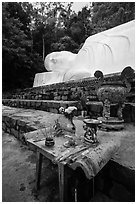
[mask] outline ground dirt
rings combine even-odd
[[[3,138],[2,143],[3,147],[2,162],[2,201],[5,202],[36,202],[51,201],[49,202],[56,201],[54,202],[59,201],[58,190],[58,180],[57,167],[48,160],[47,161],[44,157],[45,161],[43,162],[42,177],[41,188],[38,193],[37,191],[36,193],[35,186],[35,180],[36,160],[36,156],[34,152],[30,151],[27,147],[23,145],[13,136],[6,133],[3,133]]]

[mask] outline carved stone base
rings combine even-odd
[[[119,119],[115,117],[111,117],[108,119],[102,118],[104,117],[99,117],[98,120],[102,121],[102,124],[100,126],[102,129],[107,130],[118,130],[116,131],[121,130],[124,128],[124,120],[119,120]]]

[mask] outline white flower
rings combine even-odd
[[[60,113],[64,113],[65,112],[65,108],[64,107],[60,107],[59,110]]]
[[[76,110],[78,109],[74,106],[72,106],[68,107],[66,110],[65,108],[65,113],[70,114],[75,110]]]

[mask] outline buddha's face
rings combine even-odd
[[[50,54],[46,56],[44,64],[45,64],[45,68],[50,72],[50,71],[55,72],[65,72],[65,70],[71,69],[72,65],[73,61],[74,62],[76,56],[77,55],[67,51],[62,51],[60,52],[56,52],[50,53]]]

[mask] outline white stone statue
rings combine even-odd
[[[48,70],[48,72],[40,73],[37,74],[36,73],[33,87],[35,87],[45,85],[62,82],[66,81],[73,80],[81,79],[85,77],[89,77],[91,75],[89,71],[83,68],[81,70],[76,67],[75,66],[75,59],[77,55],[78,54],[74,54],[68,51],[61,51],[59,52],[53,52],[49,54],[46,56],[44,64],[46,69]]]
[[[103,72],[103,74],[108,74],[113,73],[120,72],[127,66],[131,66],[134,70],[135,66],[135,20],[129,22],[113,28],[94,35],[87,38],[83,46],[78,53],[79,54],[74,54],[68,51],[54,52],[46,56],[44,65],[48,72],[40,73],[36,74],[35,77],[33,87],[41,86],[51,84],[63,82],[72,80],[76,80],[94,76],[94,71],[99,70]]]

